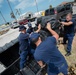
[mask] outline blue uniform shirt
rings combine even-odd
[[[27,33],[29,33],[29,35],[32,31],[33,33],[33,28],[32,27],[27,29]]]
[[[45,41],[44,41],[37,47],[35,51],[34,56],[36,60],[36,61],[40,61],[40,60],[47,64],[48,66],[52,66],[49,68],[60,67],[63,63],[67,65],[67,64],[64,57],[63,56],[59,51],[57,47],[56,46],[56,39],[53,37],[47,37]]]
[[[22,50],[26,50],[29,45],[28,38],[29,38],[29,34],[25,33],[24,35],[24,33],[20,33],[19,38],[19,46],[20,44],[19,50],[24,51]]]
[[[74,23],[73,24],[68,26],[64,26],[64,31],[67,35],[68,34],[76,32],[74,31],[75,25],[76,23],[74,19],[73,19],[70,21]],[[67,22],[66,20],[65,22]]]

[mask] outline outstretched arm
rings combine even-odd
[[[73,22],[69,21],[71,22],[61,22],[61,24],[65,26],[69,26],[73,24]]]
[[[52,36],[56,38],[57,41],[59,39],[59,35],[53,30],[51,28],[51,24],[49,23],[47,23],[47,27],[46,27],[52,35]]]

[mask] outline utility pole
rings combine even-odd
[[[9,6],[11,10],[11,14],[10,14],[12,18],[15,18],[13,19],[17,20],[11,7],[9,0],[7,0]]]
[[[5,23],[7,23],[1,11],[0,12],[0,13]]]
[[[36,0],[35,1],[37,10],[37,11],[39,15],[38,5]]]

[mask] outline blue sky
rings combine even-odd
[[[15,14],[16,14],[16,9],[20,9],[22,13],[22,14],[26,12],[30,11],[34,13],[37,11],[36,8],[35,0],[9,0],[12,8]],[[51,5],[54,7],[61,3],[61,2],[66,1],[74,1],[72,0],[37,0],[38,6],[39,11],[44,10],[50,7],[48,6]],[[11,10],[10,9],[8,5],[8,4],[7,0],[0,0],[0,10],[5,18],[7,22],[14,20],[14,19],[11,18],[10,15]],[[0,16],[0,24],[5,23],[1,15]],[[17,14],[16,17],[19,17]]]

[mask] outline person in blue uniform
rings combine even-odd
[[[29,39],[29,35],[26,31],[26,27],[22,25],[22,26],[19,27],[19,31],[21,32],[18,39],[19,41],[19,47],[20,61],[20,69],[21,71],[24,67],[26,62],[26,60],[28,54],[31,55],[32,54],[33,56],[34,52],[34,49],[31,48],[30,40]],[[38,33],[39,32],[41,28],[39,24],[38,29],[36,32]]]
[[[19,36],[19,48],[20,60],[20,70],[24,68],[26,61],[27,56],[30,49],[29,48],[29,43],[28,38],[29,40],[29,34],[26,33],[26,27],[22,25],[22,26],[19,27],[19,31],[21,32]]]
[[[64,55],[67,56],[71,55],[72,45],[73,40],[75,33],[74,29],[75,31],[75,25],[76,23],[74,19],[72,19],[72,14],[70,12],[68,15],[67,13],[66,20],[67,21],[63,22],[60,23],[64,25],[64,33],[63,44],[66,44],[67,39],[68,40],[67,49],[67,54]]]
[[[46,27],[52,35],[52,36],[47,37],[44,41],[41,40],[40,35],[40,34],[35,32],[30,35],[30,40],[34,43],[35,43],[37,47],[36,48],[34,55],[35,60],[36,60],[41,67],[42,69],[44,66],[44,62],[46,64],[48,68],[47,67],[47,71],[48,75],[57,75],[62,72],[64,75],[67,75],[68,74],[68,70],[67,72],[68,67],[67,63],[65,59],[58,49],[56,45],[56,41],[58,40],[59,36],[55,31],[51,29],[51,27],[50,23],[47,23],[47,27]]]
[[[33,33],[33,28],[31,22],[29,20],[28,25],[27,33],[31,34],[32,31]]]

